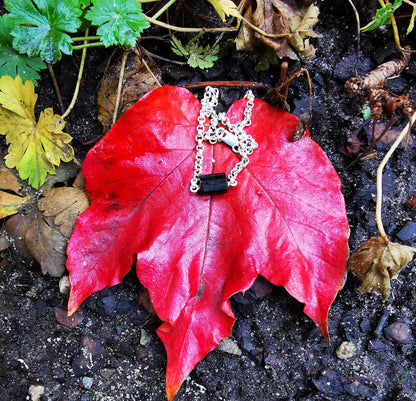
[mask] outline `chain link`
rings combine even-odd
[[[196,154],[193,178],[191,179],[190,192],[197,193],[200,187],[199,180],[202,170],[204,146],[202,142],[207,141],[213,145],[219,142],[223,142],[230,146],[232,151],[240,155],[241,159],[232,169],[228,175],[228,186],[237,186],[236,178],[241,171],[249,164],[249,157],[258,146],[258,145],[252,137],[245,132],[244,128],[251,125],[251,117],[254,104],[254,96],[251,90],[246,93],[247,103],[244,112],[244,118],[241,122],[233,124],[224,113],[216,113],[215,108],[218,104],[218,97],[219,93],[218,89],[207,86],[201,104],[202,106],[198,117],[197,134],[195,138],[196,144]],[[205,132],[204,125],[207,118],[210,120],[210,124]]]

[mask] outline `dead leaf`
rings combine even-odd
[[[348,262],[348,270],[355,273],[363,282],[359,289],[362,294],[371,291],[376,291],[382,294],[385,300],[389,297],[391,285],[390,281],[398,276],[399,272],[403,269],[414,259],[416,252],[416,248],[390,242],[386,242],[386,240],[380,237],[373,237],[362,245],[358,251],[351,256]]]
[[[35,259],[41,266],[42,272],[58,277],[64,273],[66,260],[66,248],[68,240],[73,230],[78,215],[90,205],[84,188],[83,179],[80,173],[75,181],[73,187],[56,187],[52,185],[65,183],[79,171],[79,167],[75,171],[76,163],[67,163],[58,167],[56,176],[51,176],[40,190],[23,197],[0,191],[0,214],[5,207],[3,201],[7,201],[7,196],[12,196],[24,200],[14,213],[19,212],[7,220],[1,232],[1,238],[4,238],[18,256],[17,260],[32,263]],[[18,179],[19,186],[24,188],[18,192],[30,191],[26,184]],[[16,182],[11,178],[9,187],[17,188]],[[3,180],[1,186],[5,186]],[[6,177],[10,176],[6,172]],[[57,181],[60,176],[61,181]]]
[[[413,195],[411,199],[410,199],[406,202],[406,206],[408,209],[412,211],[416,211],[416,195]]]
[[[293,0],[286,1],[280,0],[254,0],[244,16],[251,23],[271,35],[279,35],[279,37],[267,37],[257,32],[249,34],[252,30],[248,25],[243,23],[242,27],[236,40],[236,47],[240,50],[252,50],[254,47],[253,41],[255,37],[274,49],[280,58],[288,57],[295,60],[299,59],[297,53],[304,59],[309,59],[313,57],[315,53],[315,47],[309,43],[309,37],[319,37],[313,30],[313,26],[318,22],[319,8],[312,4],[308,6],[302,5]]]
[[[88,208],[89,204],[89,200],[84,187],[84,181],[82,175],[80,173],[73,187],[62,187],[54,188],[44,194],[44,197],[38,202],[38,207],[45,217],[54,217],[54,224],[59,227],[59,231],[68,239],[71,235],[78,217],[82,212]]]
[[[144,61],[131,51],[127,59],[124,74],[122,96],[120,101],[119,114],[123,113],[137,101],[143,95],[160,86],[154,77],[161,81],[161,72],[156,63],[151,60]],[[116,101],[117,89],[121,66],[121,57],[119,57],[108,69],[101,82],[97,97],[97,112],[98,118],[103,126],[103,133],[107,132],[112,125],[112,119]],[[146,67],[146,63],[149,68]]]
[[[49,273],[52,277],[59,277],[65,272],[66,252],[66,247],[68,239],[61,234],[57,229],[53,228],[53,220],[44,218],[38,210],[34,210],[25,215],[19,214],[14,215],[5,223],[4,228],[10,241],[13,245],[13,248],[19,256],[29,261],[33,258],[39,263],[43,274]]]
[[[401,133],[401,128],[393,127],[389,129],[384,134],[387,124],[382,122],[376,122],[374,129],[374,140],[377,140],[381,135],[383,136],[379,139],[379,143],[384,144],[391,145]],[[402,139],[401,146],[412,145],[413,143],[413,139],[410,135]],[[372,125],[368,131],[368,139],[370,143],[372,140],[373,130]]]

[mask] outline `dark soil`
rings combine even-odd
[[[416,276],[414,264],[410,264],[393,283],[391,298],[385,303],[378,294],[359,294],[359,279],[351,275],[332,306],[329,317],[331,344],[327,344],[311,320],[302,313],[303,306],[293,299],[281,288],[277,288],[260,279],[244,297],[239,293],[230,300],[237,320],[229,340],[199,363],[183,385],[175,401],[212,401],[355,400],[364,399],[377,401],[416,400]],[[57,279],[42,275],[38,266],[24,267],[15,254],[6,254],[8,262],[0,267],[0,401],[38,399],[28,394],[31,385],[45,388],[41,400],[56,401],[140,400],[161,401],[165,399],[164,386],[166,359],[164,348],[155,331],[161,322],[136,303],[141,286],[132,272],[121,284],[92,295],[79,309],[83,319],[75,328],[66,328],[55,316],[67,306],[67,296],[60,293]],[[352,76],[355,59],[355,18],[347,1],[325,0],[320,3],[320,22],[316,29],[322,37],[314,41],[317,48],[316,57],[306,66],[311,74],[313,87],[313,115],[311,137],[324,148],[342,179],[351,229],[350,247],[354,253],[365,240],[378,235],[374,217],[376,168],[387,148],[379,147],[377,158],[361,162],[345,170],[354,157],[344,154],[347,141],[363,122],[357,100],[344,91],[344,82]],[[393,156],[385,173],[383,219],[388,234],[393,241],[416,246],[415,213],[405,208],[405,203],[416,191],[416,147],[410,146],[406,154],[401,148]],[[258,74],[254,69],[255,64],[247,54],[236,54],[231,50],[224,50],[214,68],[202,71],[161,62],[164,84],[179,84],[208,80],[247,80],[276,85],[279,75],[279,66]],[[69,120],[77,156],[81,161],[88,150],[103,134],[95,115],[96,91],[109,51],[96,49],[88,54],[88,67],[82,85],[80,98]],[[359,74],[398,56],[391,32],[388,28],[362,35]],[[79,57],[68,57],[54,67],[65,102],[69,103],[77,72]],[[416,103],[416,63],[414,59],[401,75],[388,81],[389,90],[399,94],[409,93],[411,100]],[[306,79],[300,78],[290,87],[289,102],[295,115],[304,111],[308,104]],[[52,106],[57,112],[56,95],[46,72],[39,86],[39,107]],[[244,93],[239,89],[223,89],[222,101],[225,108]],[[345,340],[357,348],[348,359],[340,359],[335,352]],[[361,16],[367,23],[375,2],[357,2]],[[157,42],[143,45],[154,53],[172,57],[172,53]],[[290,72],[297,70],[303,64],[290,61]],[[367,135],[363,128],[358,137],[366,143]],[[257,90],[256,97],[265,97],[265,90]]]

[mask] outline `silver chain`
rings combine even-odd
[[[246,93],[247,103],[244,112],[244,118],[241,122],[233,124],[229,120],[224,113],[216,113],[215,108],[218,104],[218,97],[219,93],[218,89],[207,86],[201,103],[202,107],[198,119],[197,134],[195,138],[196,144],[196,155],[193,178],[191,179],[190,192],[197,193],[200,187],[199,178],[202,171],[203,156],[204,148],[203,142],[206,141],[213,145],[219,142],[223,142],[229,146],[233,151],[241,156],[241,158],[232,169],[228,175],[228,186],[237,186],[236,179],[238,175],[249,163],[249,157],[258,146],[254,139],[243,130],[251,124],[251,117],[254,104],[254,96],[251,90]],[[210,124],[205,132],[204,125],[206,118],[210,119]]]

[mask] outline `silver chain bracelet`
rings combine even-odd
[[[198,119],[197,134],[195,138],[196,142],[196,155],[193,178],[191,180],[190,191],[194,193],[206,194],[226,192],[228,187],[237,185],[236,179],[238,175],[249,163],[249,157],[258,146],[254,139],[243,130],[251,124],[251,117],[254,104],[254,96],[251,90],[246,93],[247,103],[244,112],[244,118],[241,122],[233,124],[229,120],[224,113],[216,113],[215,108],[218,104],[218,97],[219,93],[218,89],[207,86],[201,103],[202,107]],[[222,142],[228,145],[233,151],[241,156],[241,160],[233,167],[227,177],[222,173],[205,175],[201,175],[202,169],[204,146],[203,141],[207,141],[213,145],[218,142]],[[204,124],[207,117],[210,121],[210,125],[205,132],[204,128]]]

